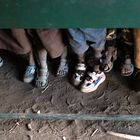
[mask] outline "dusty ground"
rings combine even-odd
[[[35,112],[39,110],[43,113],[84,113],[97,114],[95,113],[104,114],[140,114],[140,92],[136,92],[132,91],[129,87],[131,80],[121,77],[118,73],[114,71],[107,75],[107,79],[105,83],[94,93],[90,94],[84,94],[75,89],[68,81],[65,77],[65,79],[57,78],[51,74],[49,78],[50,86],[46,92],[42,93],[32,85],[23,83],[20,76],[24,69],[25,64],[25,60],[18,56],[12,56],[12,54],[8,54],[8,57],[2,56],[5,57],[4,66],[0,70],[0,112]],[[113,140],[121,140],[121,138],[113,137],[103,133],[102,128],[113,131],[118,132],[136,135],[140,135],[140,123],[136,122],[127,122],[93,121],[50,121],[16,120],[10,121],[0,121],[0,140]],[[97,129],[99,130],[94,135],[94,131]],[[13,60],[18,60],[16,62]]]

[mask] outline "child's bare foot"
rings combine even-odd
[[[103,60],[103,69],[105,73],[106,71],[106,73],[111,71],[112,70],[114,61],[117,59],[117,48],[116,48],[112,46],[113,47],[107,47],[107,49],[105,53],[105,58]]]
[[[133,65],[130,57],[128,56],[126,56],[126,57],[123,64],[121,68],[121,75],[124,76],[129,76],[133,73],[134,69],[134,65]]]
[[[44,87],[48,85],[48,79],[49,73],[47,68],[40,68],[38,72],[37,73],[37,77],[35,83],[36,86],[39,87],[43,88]]]
[[[63,77],[67,75],[68,73],[68,63],[66,59],[61,59],[60,62],[57,72],[57,76],[59,77]]]

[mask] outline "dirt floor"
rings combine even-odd
[[[80,92],[76,89],[68,82],[67,78],[57,78],[52,74],[50,74],[49,79],[49,88],[43,93],[32,85],[23,83],[20,76],[24,70],[26,63],[24,59],[18,56],[14,56],[8,53],[8,55],[3,55],[4,61],[4,66],[0,70],[0,112],[36,113],[39,109],[41,113],[73,113],[106,114],[140,114],[140,92],[135,92],[130,89],[131,81],[129,78],[124,78],[120,76],[118,72],[114,71],[107,75],[107,80],[100,87],[96,92],[89,94],[84,94]],[[102,128],[112,131],[140,136],[140,122],[126,122],[104,121],[77,121],[79,120],[71,121],[58,121],[50,120],[46,121],[20,120],[10,120],[8,121],[0,121],[0,140],[113,140],[123,140],[123,139],[108,135],[103,132]]]

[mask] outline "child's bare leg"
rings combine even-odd
[[[23,81],[26,83],[30,83],[34,80],[35,76],[36,67],[35,64],[33,53],[31,50],[28,55],[29,57],[29,64],[26,69],[25,73],[23,77]]]
[[[68,54],[67,51],[67,45],[64,49],[64,51],[60,59],[60,63],[57,71],[57,76],[59,77],[63,77],[67,75],[68,71],[68,67],[67,54]]]
[[[85,63],[85,59],[84,54],[80,54],[79,56],[78,54],[78,63]]]
[[[114,61],[117,59],[117,53],[116,42],[116,38],[117,34],[116,33],[116,29],[108,29],[107,32],[106,40],[105,51],[103,62],[103,66],[104,72],[110,72],[112,70]]]
[[[133,73],[134,69],[134,66],[132,62],[133,54],[133,35],[130,29],[123,29],[122,32],[123,33],[122,37],[124,42],[123,41],[124,45],[122,46],[123,48],[124,55],[124,59],[121,69],[121,75],[124,76],[129,76]]]
[[[29,65],[35,65],[35,60],[34,59],[33,52],[32,50],[29,54]]]
[[[35,83],[37,87],[43,87],[47,85],[48,83],[48,77],[49,73],[48,73],[47,58],[47,53],[46,49],[43,48],[38,51],[38,52],[40,64],[40,67],[37,74],[36,83]]]
[[[102,58],[102,53],[104,50],[104,46],[100,47],[94,49],[95,52],[94,55],[95,53],[94,57],[90,58],[92,59],[90,63],[88,63],[89,69],[92,73],[93,72],[100,73],[101,72]]]

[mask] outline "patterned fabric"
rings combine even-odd
[[[132,46],[134,42],[133,38],[132,29],[128,29],[124,28],[123,30],[122,28],[121,37],[122,37],[121,41],[130,46]]]
[[[133,38],[132,29],[122,28],[124,29],[107,29],[106,42],[106,46],[116,46],[116,40],[119,40],[121,43],[131,46],[133,45]]]
[[[115,29],[107,29],[106,42],[106,46],[116,46],[117,32],[117,30]]]

